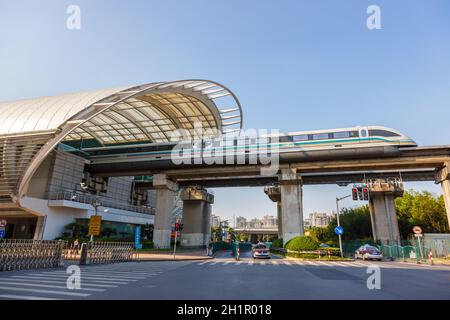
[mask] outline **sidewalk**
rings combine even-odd
[[[191,260],[205,260],[214,258],[208,255],[207,257],[205,250],[197,250],[193,251],[185,251],[177,252],[174,260],[173,252],[166,251],[160,252],[157,251],[153,252],[143,252],[145,253],[135,252],[139,261],[171,261],[178,260],[176,261]]]

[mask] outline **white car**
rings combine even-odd
[[[270,259],[270,251],[268,247],[266,245],[262,244],[259,243],[259,244],[254,245],[252,249],[252,256],[254,259],[259,258],[265,258]]]

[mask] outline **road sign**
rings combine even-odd
[[[94,236],[98,236],[100,235],[101,225],[101,219],[102,217],[98,215],[95,215],[90,217],[89,228],[89,230],[88,234]]]
[[[414,226],[413,229],[412,229],[415,234],[422,234],[422,230],[423,231],[421,227],[419,226]]]
[[[342,226],[337,226],[334,230],[337,235],[342,235],[344,232],[344,230]]]
[[[6,236],[6,232],[5,229],[0,229],[0,239],[2,239]]]
[[[3,219],[1,220],[0,221],[0,227],[6,227],[7,223],[7,220]]]
[[[135,248],[138,249],[142,249],[142,245],[140,240],[141,234],[141,225],[140,227],[139,225],[135,227]]]

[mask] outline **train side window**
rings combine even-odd
[[[344,138],[349,138],[350,136],[350,132],[346,131],[344,132],[334,132],[333,134],[333,138],[337,139]]]
[[[304,134],[305,135],[299,135],[293,136],[293,140],[294,142],[301,141],[307,141],[308,139],[308,135]]]
[[[317,134],[313,134],[313,140],[322,140],[329,139],[329,134],[327,133],[319,133]]]
[[[279,142],[292,142],[293,140],[291,136],[283,136],[279,137]]]
[[[369,130],[369,135],[372,136],[393,137],[397,137],[401,135],[398,134],[390,131],[385,130],[373,129],[374,130]]]

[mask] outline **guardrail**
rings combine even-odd
[[[16,240],[4,239],[0,241],[0,271],[6,271],[43,268],[51,268],[58,267],[63,265],[63,249],[66,244],[64,241],[59,240],[55,241],[51,240]]]
[[[58,192],[53,192],[48,194],[47,197],[48,200],[64,200],[87,204],[93,204],[96,200],[96,196],[90,194],[80,193],[72,191],[60,191]],[[139,206],[128,204],[118,203],[103,197],[100,197],[98,201],[100,202],[101,206],[106,207],[124,210],[153,215],[155,214],[155,208],[151,207]]]
[[[93,242],[91,243],[83,243],[81,249],[80,265],[91,264],[99,264],[121,262],[125,262],[129,261],[138,260],[138,255],[134,251],[134,242]]]

